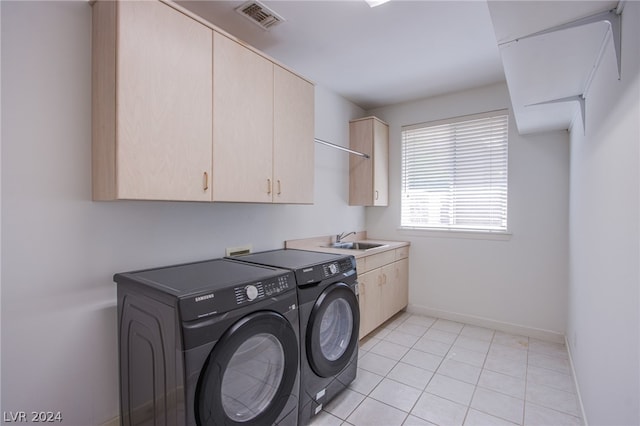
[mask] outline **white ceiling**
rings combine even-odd
[[[281,1],[262,1],[287,21],[265,31],[233,10],[245,1],[201,1],[177,1],[181,5],[267,54],[318,84],[339,94],[365,109],[369,109],[495,83],[505,79],[499,51],[486,1],[468,1],[394,0],[372,9],[362,0],[319,1],[315,0]]]

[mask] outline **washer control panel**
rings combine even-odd
[[[269,297],[274,296],[294,288],[293,284],[290,281],[290,275],[284,275],[272,279],[239,286],[234,288],[236,305],[240,305],[245,303],[263,299]]]
[[[265,283],[265,292],[267,296],[276,295],[284,291],[289,290],[295,286],[291,283],[289,281],[290,275],[283,276],[277,278],[278,279],[271,282]]]
[[[291,290],[295,293],[296,286],[293,272],[283,274],[256,281],[247,281],[229,287],[199,292],[191,295],[180,300],[180,308],[183,321],[190,321],[230,311],[238,307],[265,300],[290,294]]]

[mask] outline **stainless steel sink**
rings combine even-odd
[[[342,242],[338,243],[334,243],[328,246],[332,248],[346,249],[355,250],[366,250],[383,247],[387,246],[387,244],[382,244],[362,242]]]

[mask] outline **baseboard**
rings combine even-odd
[[[565,337],[562,333],[510,323],[469,315],[435,309],[417,305],[409,304],[407,308],[407,312],[430,316],[468,324],[497,330],[505,332],[557,343],[565,343]]]
[[[573,359],[571,348],[568,340],[565,335],[565,345],[567,349],[573,381],[574,387],[575,392],[577,396],[578,402],[583,424],[584,426],[588,426],[588,423],[582,399],[575,369]]]

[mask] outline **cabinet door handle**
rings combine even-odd
[[[281,182],[278,178],[277,183],[278,188],[277,195],[281,195]]]
[[[378,200],[379,198],[379,194],[378,190],[375,190],[375,200]]]
[[[207,191],[209,188],[208,172],[207,174],[206,170],[203,174],[203,187],[204,191]]]
[[[270,194],[272,193],[272,186],[271,179],[267,179],[268,185],[268,189],[267,193]]]

